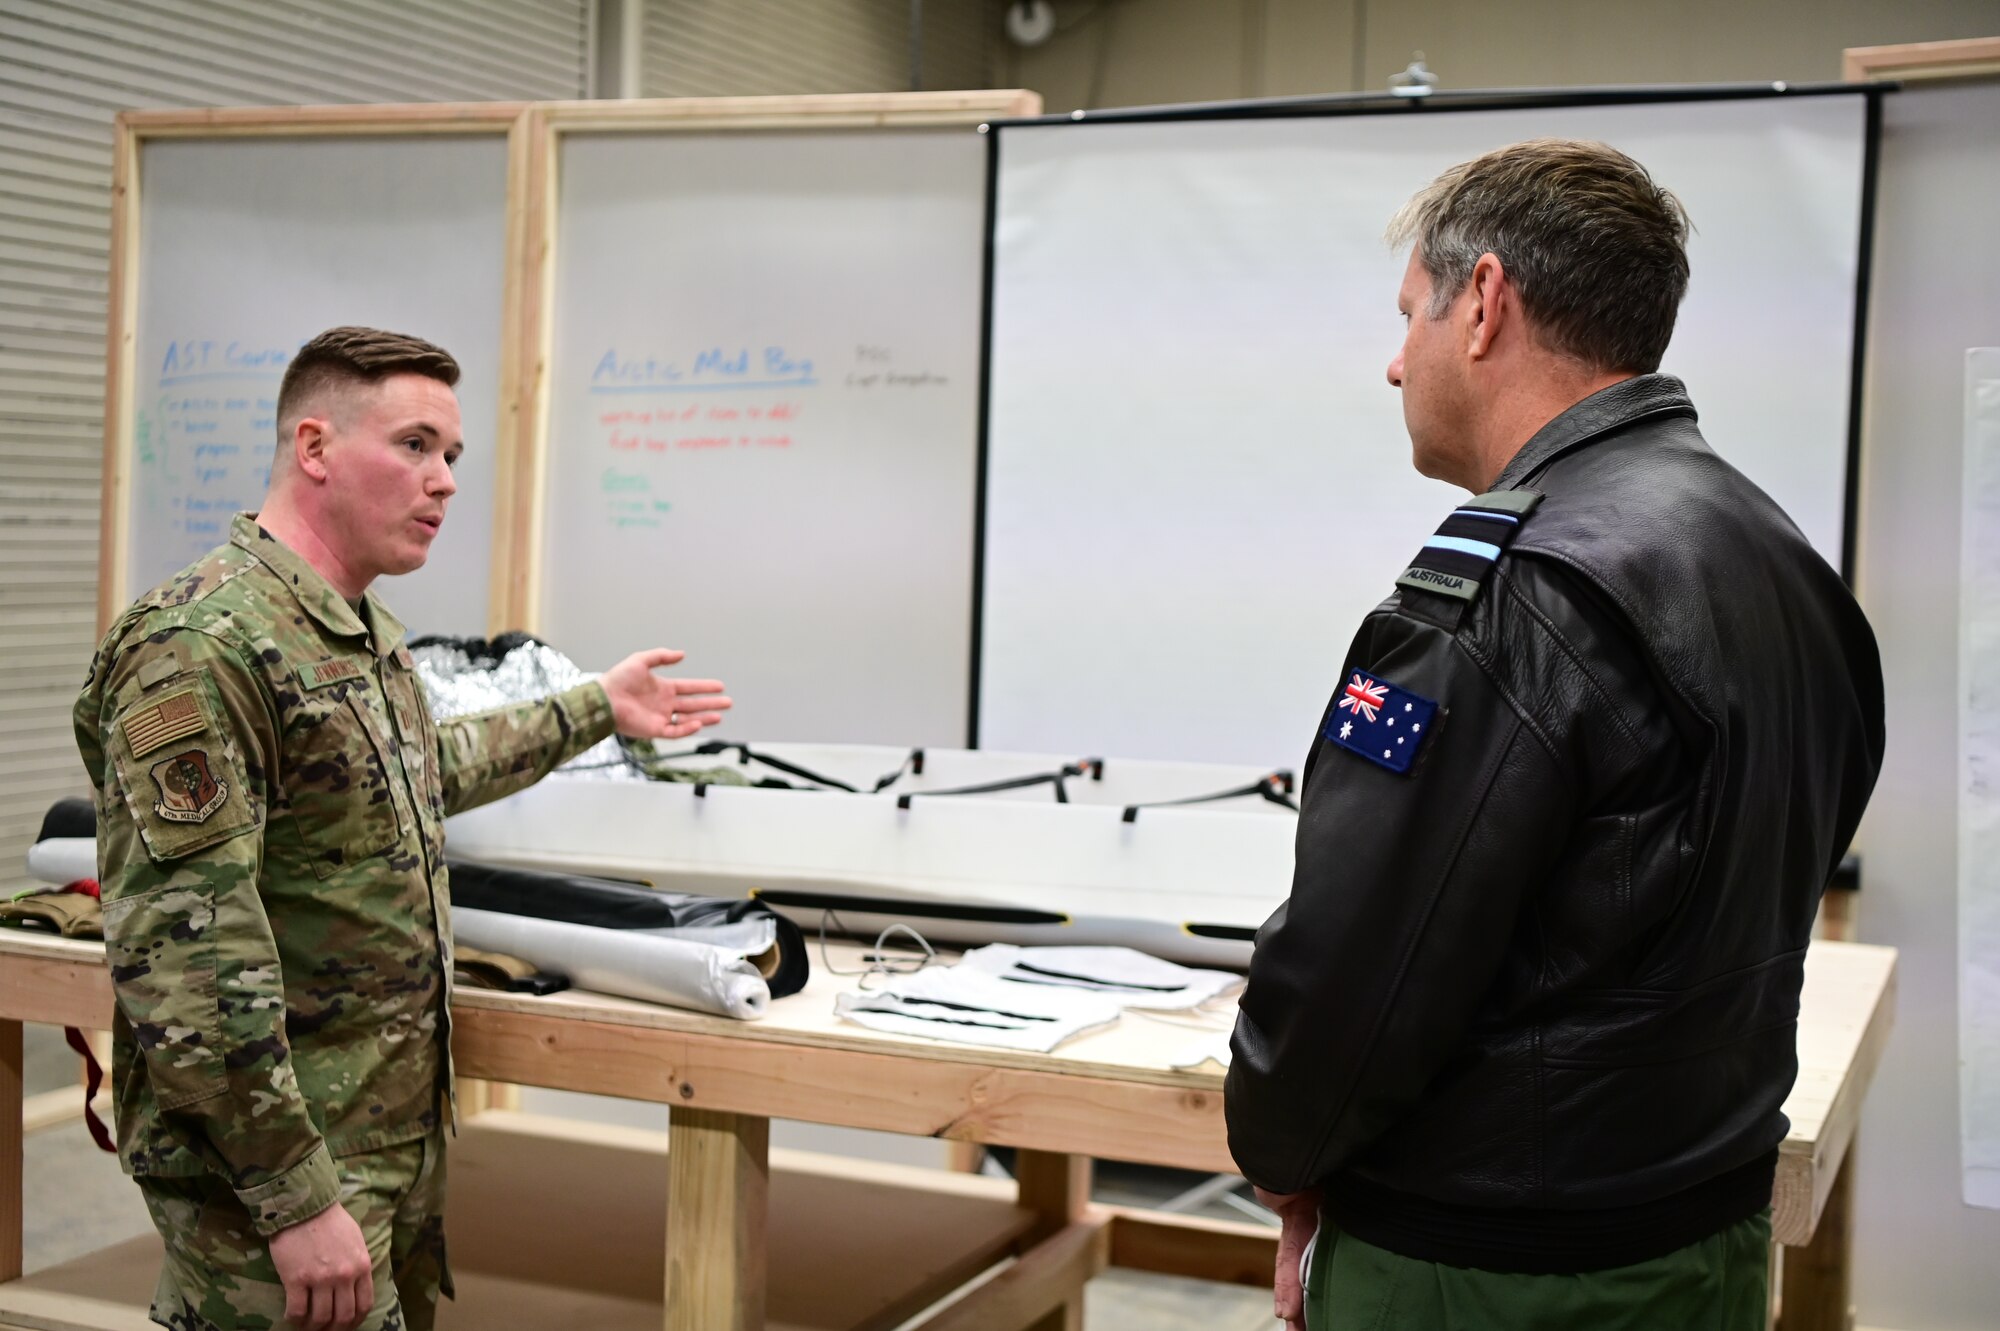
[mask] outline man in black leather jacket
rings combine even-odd
[[[1401,391],[1417,469],[1477,495],[1447,519],[1357,633],[1308,761],[1291,897],[1260,931],[1234,1038],[1226,1108],[1234,1158],[1284,1220],[1277,1312],[1295,1326],[1443,1327],[1763,1327],[1770,1190],[1792,1082],[1802,963],[1820,893],[1847,847],[1881,764],[1884,701],[1875,639],[1848,590],[1775,503],[1707,446],[1682,383],[1656,373],[1688,275],[1681,205],[1630,159],[1602,145],[1546,140],[1512,146],[1452,169],[1412,201],[1391,232],[1414,249],[1398,302],[1410,326],[1388,378]],[[1320,1223],[1301,1307],[1299,1249]]]

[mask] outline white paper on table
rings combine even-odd
[[[1227,1071],[1231,1062],[1231,1031],[1224,1030],[1205,1035],[1182,1048],[1168,1063],[1174,1070],[1191,1070],[1200,1068],[1209,1063],[1214,1063]]]
[[[931,968],[896,978],[879,988],[837,995],[835,1012],[846,1020],[873,1029],[952,1042],[1047,1053],[1073,1036],[1117,1022],[1122,1010],[1117,1000],[1075,989],[1012,984],[961,966]]]
[[[1962,1171],[1964,1200],[1971,1205],[2000,1209],[2000,347],[1967,352],[1961,578],[1959,736],[1959,923]]]
[[[1026,987],[1072,988],[1113,998],[1123,1007],[1168,1011],[1194,1008],[1242,983],[1242,977],[1228,972],[1188,968],[1130,948],[1114,946],[1021,946],[993,944],[967,952],[956,968],[986,974]]]

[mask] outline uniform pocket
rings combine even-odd
[[[386,762],[386,747],[374,718],[351,687],[342,686],[311,697],[300,705],[288,733],[282,784],[289,807],[318,877],[324,881],[348,866],[385,853],[399,844],[405,830]]]
[[[224,1089],[225,1073],[221,1052],[213,899],[206,889],[172,884],[136,895],[104,902],[104,925],[107,959],[118,1005],[131,1027],[147,1065],[147,1076],[162,1111],[199,1101]]]
[[[383,681],[387,701],[392,709],[400,744],[397,752],[411,780],[413,795],[420,805],[418,813],[427,837],[432,836],[444,817],[442,789],[437,757],[437,738],[432,719],[420,696],[420,686],[412,669],[390,670],[385,668]],[[397,655],[399,665],[407,658],[406,649],[399,649]]]

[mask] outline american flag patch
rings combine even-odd
[[[124,723],[124,734],[134,757],[141,757],[174,741],[203,731],[208,723],[194,688],[189,688],[167,696],[130,714]]]

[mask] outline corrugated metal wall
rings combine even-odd
[[[68,714],[94,643],[112,133],[114,112],[130,107],[577,98],[585,89],[587,0],[0,0],[0,886],[16,881],[43,811],[54,797],[84,789]]]
[[[639,87],[648,97],[910,91],[910,31],[912,7],[909,0],[648,0],[644,18]],[[1003,0],[923,0],[922,90],[996,87],[1004,8]]]

